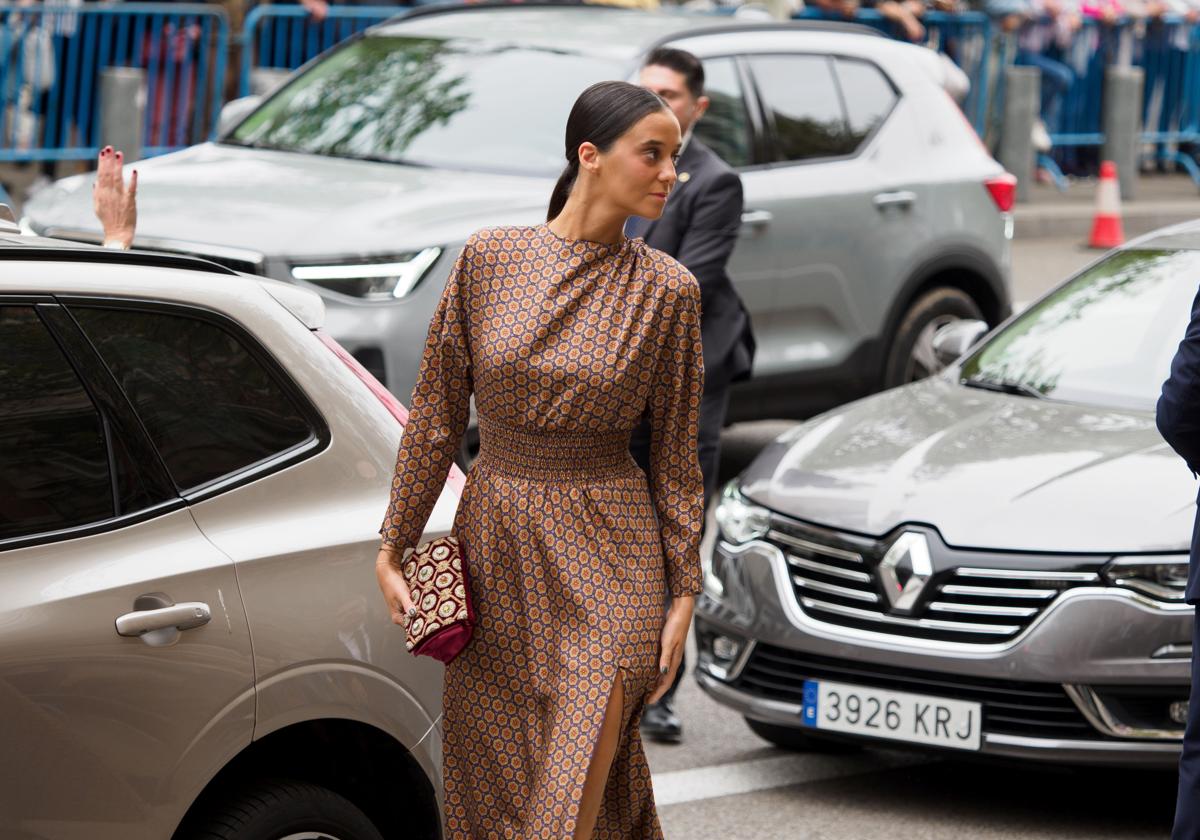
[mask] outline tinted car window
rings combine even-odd
[[[838,78],[846,108],[850,133],[856,147],[880,125],[891,110],[896,100],[896,93],[890,82],[877,67],[868,62],[839,58],[835,62]]]
[[[750,126],[741,83],[734,60],[730,58],[704,60],[705,82],[705,93],[711,100],[709,108],[703,118],[695,125],[694,134],[728,164],[735,167],[745,166],[751,164],[751,139]]]
[[[775,156],[778,161],[793,161],[846,155],[853,152],[857,144],[848,127],[832,69],[832,61],[825,56],[760,56],[751,58],[750,63],[766,110],[773,120],[776,145]]]
[[[48,532],[110,518],[115,514],[113,481],[103,419],[75,373],[32,307],[0,307],[0,452],[0,540]]]
[[[229,140],[237,144],[326,155],[413,163],[441,167],[557,174],[563,166],[562,130],[575,99],[590,83],[622,77],[624,63],[557,50],[499,42],[380,35],[363,38],[323,58],[244,121]]]
[[[179,489],[191,490],[302,444],[313,436],[308,422],[274,377],[232,333],[208,321],[172,314],[121,309],[75,307],[73,313],[132,402]]]
[[[1031,307],[965,361],[961,373],[964,380],[984,386],[999,387],[1075,403],[1153,411],[1173,357],[1187,325],[1200,271],[1200,251],[1133,250],[1118,252],[1068,282]]]

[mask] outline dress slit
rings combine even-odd
[[[629,708],[628,701],[628,681],[625,668],[616,663],[606,676],[603,704],[599,706],[599,719],[593,722],[589,758],[582,768],[582,774],[577,785],[578,794],[574,802],[574,815],[570,823],[572,835],[576,831],[585,801],[587,780],[597,760],[597,755],[613,703],[613,696],[619,680],[621,690],[620,716],[612,725],[616,730],[616,740],[608,760],[608,770],[597,794],[596,810],[593,822],[593,836],[600,825],[600,817],[605,805],[612,775],[623,740],[623,732]]]

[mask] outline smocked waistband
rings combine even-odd
[[[481,417],[478,423],[480,438],[479,462],[494,465],[503,472],[538,479],[601,477],[628,473],[637,466],[629,452],[632,429],[594,431],[570,431],[548,430],[489,421]]]

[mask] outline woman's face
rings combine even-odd
[[[675,185],[676,177],[674,161],[680,150],[681,138],[679,123],[670,111],[665,109],[644,117],[614,142],[607,152],[600,154],[598,171],[605,195],[627,214],[656,219],[662,214],[668,195]]]

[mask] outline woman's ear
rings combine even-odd
[[[581,168],[587,169],[589,171],[595,173],[599,166],[600,151],[595,145],[590,142],[584,142],[579,146],[578,153]]]

